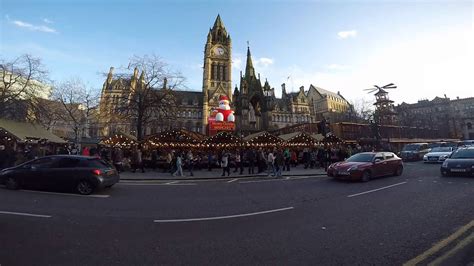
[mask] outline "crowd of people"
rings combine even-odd
[[[58,147],[55,152],[40,152],[37,146],[27,146],[23,149],[14,150],[4,145],[0,145],[0,169],[13,166],[26,161],[46,155],[57,154],[65,154],[91,156],[98,157],[114,165],[118,171],[145,172],[145,169],[152,171],[162,171],[174,176],[194,175],[194,170],[203,170],[212,171],[217,168],[222,172],[221,176],[230,176],[231,172],[237,175],[266,173],[270,176],[281,176],[283,171],[289,171],[301,163],[305,169],[322,168],[327,169],[328,165],[334,162],[343,160],[358,152],[373,150],[372,146],[348,145],[328,145],[309,148],[291,148],[287,147],[277,148],[258,148],[215,150],[206,151],[190,149],[173,150],[157,149],[146,150],[137,145],[131,148],[87,147],[80,148],[74,144],[64,147]]]

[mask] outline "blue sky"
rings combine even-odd
[[[247,41],[249,41],[256,69],[280,94],[280,83],[287,82],[287,88],[296,90],[301,86],[308,88],[310,84],[340,92],[352,101],[372,97],[363,93],[363,89],[392,82],[400,86],[391,96],[398,102],[411,102],[445,94],[452,98],[474,96],[473,1],[253,1],[80,1],[48,0],[44,1],[1,0],[0,55],[7,59],[26,53],[42,58],[53,79],[58,81],[78,76],[94,87],[100,88],[104,79],[99,73],[107,71],[110,66],[126,66],[131,55],[158,54],[174,69],[181,71],[186,78],[186,86],[192,90],[201,90],[203,51],[207,33],[219,13],[233,41],[233,83],[237,85],[239,72],[244,66]]]

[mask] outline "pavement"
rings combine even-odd
[[[210,172],[208,169],[194,170],[192,177],[187,169],[183,169],[184,177],[174,176],[167,172],[164,173],[162,169],[157,170],[145,169],[145,174],[138,171],[134,173],[129,171],[121,172],[120,175],[121,180],[177,180],[220,179],[237,178],[260,177],[269,177],[267,172],[252,174],[248,174],[248,168],[245,166],[243,174],[239,174],[239,172],[234,172],[235,168],[231,168],[231,172],[230,176],[222,176],[222,168],[213,168]],[[290,171],[282,171],[282,177],[295,176],[312,176],[327,175],[323,168],[310,168],[304,169],[304,165],[300,164],[296,167],[290,168]],[[255,172],[258,170],[255,167]]]
[[[366,183],[337,181],[326,176],[287,176],[283,178],[253,177],[245,178],[178,180],[125,180],[112,188],[89,196],[81,196],[50,191],[10,191],[0,187],[0,265],[400,265],[473,265],[474,205],[474,178],[456,177],[440,178],[439,165],[417,163],[405,163],[403,176],[379,178]]]

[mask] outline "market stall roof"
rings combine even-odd
[[[66,143],[66,141],[55,135],[41,126],[40,125],[23,122],[19,122],[10,120],[0,119],[0,135],[4,134],[7,136],[11,136],[20,142],[24,142],[33,140],[38,141],[44,141],[52,143],[56,143],[61,144]]]
[[[198,144],[205,139],[205,136],[199,133],[194,132],[183,129],[179,129],[177,130],[170,130],[153,135],[148,137],[146,141],[150,144],[154,146],[165,147],[186,147]]]
[[[244,137],[244,141],[246,142],[247,146],[251,145],[264,146],[274,146],[279,145],[284,143],[283,139],[270,133],[266,131],[261,131]]]
[[[242,143],[242,139],[228,132],[224,131],[217,133],[217,134],[206,139],[201,142],[201,145],[205,147],[223,147],[221,148],[230,147],[236,147],[241,145]]]
[[[108,137],[104,138],[99,144],[110,146],[112,146],[125,147],[133,145],[137,143],[137,138],[134,136],[126,133],[120,132]]]
[[[323,138],[322,142],[327,143],[337,143],[344,142],[344,141],[335,135],[331,134]]]
[[[311,136],[318,141],[320,141],[324,140],[324,136],[321,134],[312,134]]]
[[[282,139],[285,140],[288,144],[293,145],[302,146],[313,145],[319,141],[311,135],[308,134],[304,132],[294,132],[286,134],[278,136]]]

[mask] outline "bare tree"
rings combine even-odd
[[[49,96],[48,78],[48,74],[39,58],[32,57],[31,55],[26,54],[16,58],[11,61],[7,61],[4,59],[0,59],[0,117],[5,117],[14,118],[18,117],[17,113],[19,108],[24,110],[32,105],[35,108],[38,104],[37,98],[45,98]]]
[[[54,117],[62,123],[62,126],[71,127],[74,133],[74,140],[78,143],[80,137],[89,129],[89,119],[93,110],[97,105],[98,96],[96,91],[86,86],[82,80],[75,78],[56,84],[53,90],[53,100],[57,101],[52,103],[52,105],[57,105],[50,109],[50,111]]]
[[[127,68],[122,69],[121,72],[114,75],[114,79],[130,80],[130,87],[127,92],[122,94],[118,102],[121,103],[113,109],[109,108],[110,112],[105,114],[109,116],[116,112],[124,119],[131,121],[132,127],[136,134],[138,140],[143,139],[147,125],[171,121],[175,118],[177,105],[176,91],[183,85],[184,79],[182,75],[178,72],[170,70],[167,64],[159,57],[155,55],[145,55],[143,56],[135,56],[131,58]],[[137,79],[138,72],[141,72]]]
[[[352,101],[351,104],[352,119],[356,122],[368,122],[374,114],[373,104],[369,101],[365,99],[361,98],[354,101]]]

